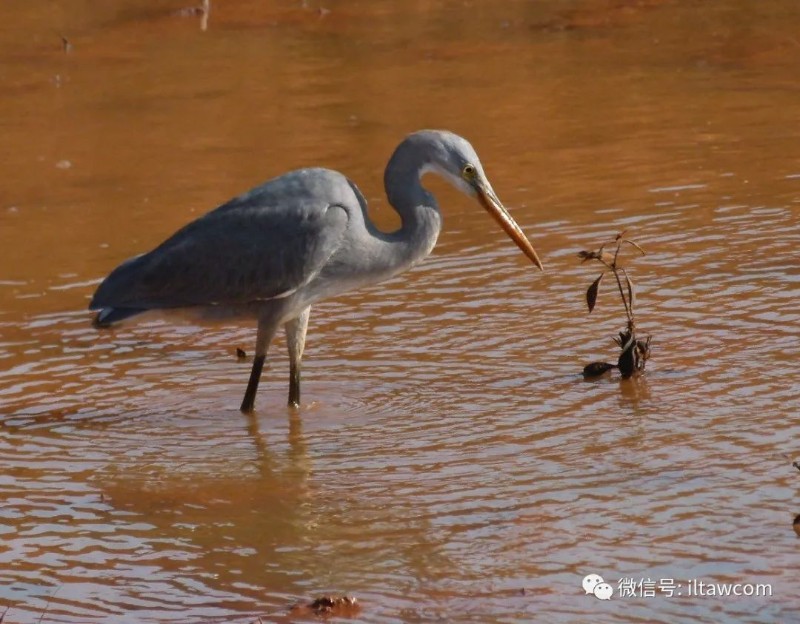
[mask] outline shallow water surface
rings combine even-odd
[[[787,457],[800,457],[796,366],[800,355],[800,145],[797,120],[800,9],[795,1],[701,3],[684,0],[585,0],[499,3],[417,2],[275,2],[213,3],[206,30],[171,0],[37,4],[8,0],[1,5],[0,64],[5,94],[0,106],[0,463],[0,605],[10,623],[53,622],[242,622],[287,620],[290,604],[327,592],[357,595],[364,622],[431,621],[787,622],[800,619],[793,518],[800,510],[800,477]],[[209,327],[151,319],[103,333],[93,330],[85,308],[96,283],[121,260],[153,247],[177,227],[243,190],[295,166],[322,165],[340,169],[360,184],[379,226],[396,226],[381,187],[383,164],[404,133],[424,127],[448,127],[472,140],[498,193],[531,237],[548,270],[538,274],[478,205],[438,180],[426,180],[441,202],[445,225],[432,258],[401,278],[318,305],[312,310],[300,411],[286,409],[288,364],[282,339],[274,346],[252,418],[237,412],[251,364],[235,357],[236,346],[251,352],[256,330],[246,323]],[[647,257],[625,256],[638,286],[639,329],[654,336],[647,375],[635,381],[582,379],[583,364],[615,356],[611,338],[625,323],[609,280],[591,317],[585,311],[584,291],[599,272],[575,257],[625,229],[648,251]],[[623,578],[771,585],[772,597],[619,596]],[[584,595],[580,581],[589,572],[602,575],[616,590],[610,602]]]

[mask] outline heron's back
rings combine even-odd
[[[203,306],[241,305],[289,296],[315,276],[343,239],[350,209],[361,201],[351,183],[340,173],[326,169],[315,168],[296,170],[269,181],[235,198],[188,224],[150,252],[123,262],[99,286],[90,304],[90,309],[101,309],[99,317],[113,318],[112,309],[123,316],[154,308],[177,308]],[[332,206],[347,207],[347,210],[329,210]]]

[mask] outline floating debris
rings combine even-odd
[[[238,359],[244,359],[247,357],[247,353],[242,349],[237,347],[235,351],[236,355]]]
[[[584,367],[583,372],[584,377],[589,378],[599,376],[617,367],[616,365],[606,362],[599,361],[597,362],[592,362]]]
[[[208,27],[208,21],[211,9],[210,0],[203,0],[202,5],[198,6],[191,6],[178,9],[172,12],[172,15],[179,17],[201,17],[201,22],[200,26],[202,31],[206,31]]]
[[[203,7],[199,6],[189,6],[191,7],[186,7],[175,10],[172,14],[177,17],[194,17],[203,15],[204,11]]]
[[[297,603],[291,607],[290,613],[294,615],[312,615],[326,617],[351,617],[357,614],[361,609],[360,605],[355,597],[349,596],[322,596],[307,604]]]

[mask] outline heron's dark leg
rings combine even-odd
[[[240,409],[244,413],[251,413],[254,409],[254,402],[267,352],[268,347],[275,331],[274,323],[261,320],[259,322],[256,343],[256,350],[249,380],[243,400]]]
[[[307,328],[310,311],[310,306],[302,311],[298,316],[285,324],[285,328],[290,361],[290,372],[288,406],[292,407],[299,407],[300,399],[301,362],[304,349]]]
[[[251,413],[254,409],[254,402],[262,371],[266,356],[265,354],[262,355],[255,355],[251,372],[246,391],[240,409],[243,413]]]

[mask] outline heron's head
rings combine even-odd
[[[429,145],[429,157],[420,174],[429,171],[436,172],[465,194],[475,197],[524,253],[540,270],[544,270],[541,262],[531,243],[495,193],[485,173],[476,152],[467,140],[450,132],[442,131],[423,131],[417,134]]]

